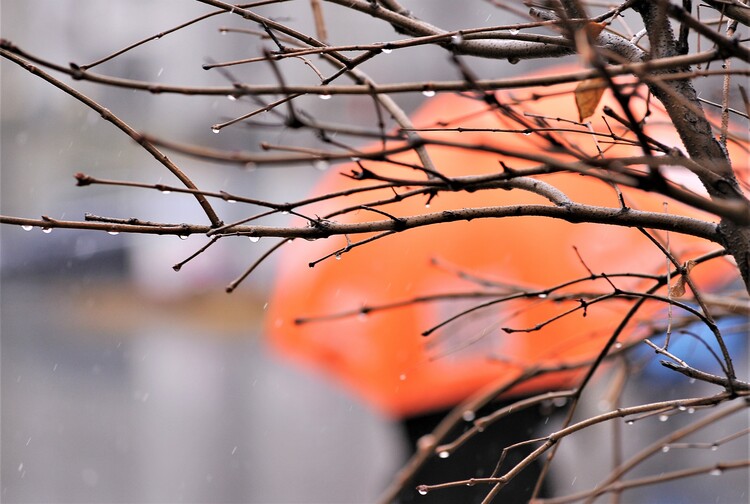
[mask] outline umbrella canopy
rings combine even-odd
[[[612,285],[602,278],[549,292],[544,289],[596,273],[663,273],[666,269],[666,256],[637,229],[569,222],[539,217],[480,219],[427,226],[387,236],[318,263],[312,268],[307,265],[348,244],[344,236],[311,242],[297,239],[283,249],[274,290],[268,308],[267,340],[277,351],[302,365],[324,372],[382,411],[395,416],[406,416],[454,405],[484,385],[506,378],[510,381],[529,368],[575,363],[596,357],[633,301],[613,299],[583,308],[579,299],[612,292]],[[499,173],[502,160],[509,169],[522,169],[541,164],[513,157],[512,152],[535,153],[572,161],[554,142],[594,156],[602,148],[607,156],[642,155],[639,146],[616,145],[564,120],[579,120],[574,98],[557,87],[498,93],[499,101],[525,113],[526,124],[542,127],[535,116],[544,117],[551,128],[558,128],[551,143],[544,132],[518,133],[526,127],[505,114],[490,110],[484,101],[449,94],[430,98],[412,119],[417,127],[446,129],[421,135],[439,140],[497,147],[509,151],[507,156],[446,146],[432,146],[427,149],[438,171],[448,177]],[[442,192],[430,200],[426,194],[375,207],[397,217],[466,208],[552,203],[529,190],[493,190]],[[542,177],[577,202],[620,209],[617,192],[610,184],[591,177],[567,173]],[[303,209],[309,215],[325,216],[343,206],[352,207],[394,197],[390,188],[328,200]],[[625,201],[635,209],[686,215],[698,214],[671,200],[665,210],[664,197],[623,188]],[[311,193],[319,195],[377,183],[342,176],[362,167],[352,164],[329,170]],[[730,264],[723,259],[695,267],[691,277],[707,289],[737,278]],[[581,370],[550,373],[517,386],[510,392],[517,395],[572,385]],[[681,262],[719,247],[707,241],[671,233],[670,249]],[[365,161],[361,165],[382,176],[406,179],[425,179],[422,173],[402,164]],[[666,305],[649,301],[619,340],[624,342],[645,335],[645,321],[652,321]],[[646,131],[663,143],[680,144],[664,112],[652,111]],[[489,299],[487,291],[498,298],[520,292],[530,294],[470,312],[424,337],[422,333],[448,318]],[[330,217],[336,222],[364,222],[387,218],[366,208]],[[621,289],[643,289],[653,281],[630,277],[612,277],[611,282]],[[669,175],[692,188],[701,185],[689,172]],[[420,164],[413,152],[392,156],[398,163]],[[533,331],[512,331],[532,328],[574,308],[579,309]],[[636,115],[643,118],[646,100],[633,100]],[[592,119],[594,131],[608,133],[607,127],[600,118]],[[633,135],[612,121],[613,132],[633,140]],[[349,236],[352,243],[372,235]],[[746,160],[746,154],[734,152],[738,159]],[[437,294],[445,300],[423,299]],[[664,241],[664,232],[653,232]]]

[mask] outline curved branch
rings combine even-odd
[[[184,173],[164,154],[153,144],[144,138],[135,130],[109,110],[85,95],[58,80],[9,51],[0,47],[0,55],[18,65],[27,71],[50,83],[97,112],[105,120],[111,123],[137,142],[159,162],[163,165],[187,187],[196,190],[197,188],[190,178]],[[195,193],[194,196],[206,214],[213,227],[221,226],[222,222],[203,194]]]
[[[340,94],[353,95],[409,93],[420,93],[426,89],[437,92],[487,90],[513,89],[579,82],[599,76],[598,70],[583,70],[575,72],[538,76],[532,76],[492,79],[480,79],[470,84],[464,80],[435,82],[415,82],[388,84],[380,84],[373,88],[364,84],[346,85],[287,85],[284,90],[290,94],[336,95]],[[0,43],[0,48],[33,62],[69,75],[73,78],[112,86],[145,91],[155,94],[168,93],[190,95],[221,96],[232,96],[236,98],[247,95],[277,95],[280,91],[278,85],[256,85],[237,83],[232,86],[211,86],[199,87],[166,85],[150,82],[107,76],[86,71],[76,66],[70,68],[58,65],[27,53],[4,38]],[[609,66],[608,73],[613,76],[634,74],[646,75],[657,70],[684,69],[686,65],[699,64],[721,59],[717,51],[712,50],[694,54],[672,56],[643,62]],[[659,79],[666,79],[669,75],[660,75]],[[748,73],[739,71],[740,76]]]

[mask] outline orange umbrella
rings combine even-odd
[[[267,335],[272,347],[302,365],[323,371],[384,412],[396,416],[407,416],[453,405],[490,382],[506,376],[510,380],[530,366],[550,366],[595,357],[632,302],[613,300],[571,313],[533,332],[508,332],[502,328],[527,329],[582,304],[576,300],[551,301],[539,290],[588,275],[586,266],[596,273],[660,273],[666,270],[665,257],[642,233],[630,228],[572,223],[537,217],[465,220],[407,230],[350,250],[335,259],[327,259],[310,268],[308,264],[347,244],[344,237],[309,242],[297,239],[282,251],[275,287],[269,306]],[[551,155],[551,144],[538,133],[520,135],[518,123],[487,108],[485,103],[452,94],[430,98],[412,119],[416,126],[482,129],[494,131],[446,131],[422,134],[436,139],[500,147],[516,151]],[[496,94],[501,103],[514,103],[538,93],[551,95],[517,105],[532,125],[536,114],[547,118],[552,126],[580,132],[555,132],[557,138],[590,155],[609,147],[608,155],[641,155],[639,147],[613,146],[582,131],[581,127],[554,119],[579,120],[573,97],[556,87]],[[461,208],[550,202],[526,190],[496,190],[443,192],[429,202],[423,195],[376,208],[395,216],[408,216]],[[430,295],[481,291],[467,274],[493,280],[499,285],[488,290],[499,293],[515,285],[538,296],[496,304],[464,316],[425,337],[422,332],[484,299],[469,298],[430,302],[414,302],[382,311],[371,308]],[[499,155],[450,147],[432,146],[427,149],[438,170],[448,177],[497,173]],[[603,181],[572,174],[556,174],[543,178],[577,202],[620,208],[615,190]],[[325,215],[343,206],[353,206],[394,197],[389,188],[320,203],[305,209],[309,215]],[[707,289],[734,278],[731,267],[724,259],[696,267],[691,276]],[[326,174],[312,192],[319,195],[368,184],[340,175],[360,168],[349,164]],[[678,259],[683,261],[718,247],[705,241],[672,233],[669,246]],[[517,394],[570,386],[580,372],[559,372],[525,383],[513,390]],[[647,132],[665,143],[679,144],[665,114],[657,111],[650,116]],[[633,208],[662,212],[664,198],[633,190],[623,190],[626,199]],[[364,166],[383,176],[415,179],[422,175],[410,168],[388,163],[364,162]],[[338,222],[361,222],[383,219],[381,215],[362,209],[332,218]],[[597,280],[554,292],[611,292],[609,282]],[[621,289],[635,289],[651,284],[641,279],[620,277],[611,279]],[[648,302],[638,320],[652,319],[665,305]],[[513,170],[539,164],[511,157],[502,159]],[[670,214],[696,215],[678,203],[669,202]],[[419,164],[413,152],[392,156],[397,161]],[[625,334],[630,339],[642,334],[636,320]],[[608,132],[601,119],[595,119],[593,130]],[[644,102],[635,103],[637,117],[643,116]],[[352,316],[325,317],[352,310]],[[697,183],[688,175],[680,174],[689,185]],[[734,152],[736,159],[746,160],[745,152]],[[613,120],[612,129],[624,134]],[[314,319],[297,324],[297,319]]]

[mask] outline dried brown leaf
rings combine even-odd
[[[686,282],[686,278],[692,269],[696,264],[694,260],[688,260],[683,266],[685,273],[681,275],[677,280],[670,288],[669,293],[669,297],[678,298],[684,296],[686,291],[685,286]]]
[[[582,122],[586,119],[594,114],[606,87],[606,81],[601,78],[594,78],[585,80],[579,83],[575,90],[575,98],[580,120]]]

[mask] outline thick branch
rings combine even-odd
[[[698,175],[711,197],[717,200],[736,200],[747,201],[740,189],[727,153],[713,136],[711,126],[704,114],[696,92],[690,80],[665,80],[660,86],[649,85],[650,90],[664,105],[691,158],[709,170],[720,176],[719,180],[709,177]],[[651,43],[651,59],[658,59],[677,55],[676,43],[668,18],[660,11],[662,2],[641,1],[634,7],[642,17]],[[735,259],[745,283],[746,288],[750,293],[750,227],[740,225],[724,217],[720,224],[720,229],[726,248]],[[668,71],[655,71],[656,74],[668,73]],[[690,71],[688,66],[681,71]]]
[[[566,45],[567,39],[561,37],[555,45],[543,42],[516,40],[499,40],[488,38],[478,40],[469,38],[458,41],[449,42],[451,50],[461,54],[498,59],[501,58],[516,61],[520,59],[552,58],[575,53],[572,43]],[[447,31],[411,16],[404,15],[381,7],[375,3],[362,0],[327,0],[327,1],[360,11],[388,22],[399,30],[413,36],[431,36],[447,34]],[[597,39],[597,43],[619,54],[626,59],[636,61],[642,56],[642,52],[636,47],[621,37],[606,33]]]
[[[750,26],[750,7],[739,4],[739,2],[735,2],[723,0],[704,0],[705,2],[721,12],[725,16],[735,20],[747,26]]]
[[[400,217],[397,222],[392,219],[357,223],[339,223],[327,221],[325,226],[300,227],[236,226],[226,233],[230,235],[238,234],[256,237],[267,237],[318,239],[331,236],[388,231],[399,231],[436,224],[477,219],[534,216],[564,220],[573,223],[589,223],[657,229],[692,235],[716,242],[722,241],[715,224],[688,217],[636,210],[593,206],[571,203],[564,206],[530,205],[514,205],[494,207],[465,208],[405,217]],[[187,235],[208,233],[212,228],[204,225],[148,223],[144,224],[132,219],[122,223],[112,222],[89,222],[56,220],[51,218],[31,219],[6,216],[0,216],[0,223],[49,228],[87,229],[130,233]]]

